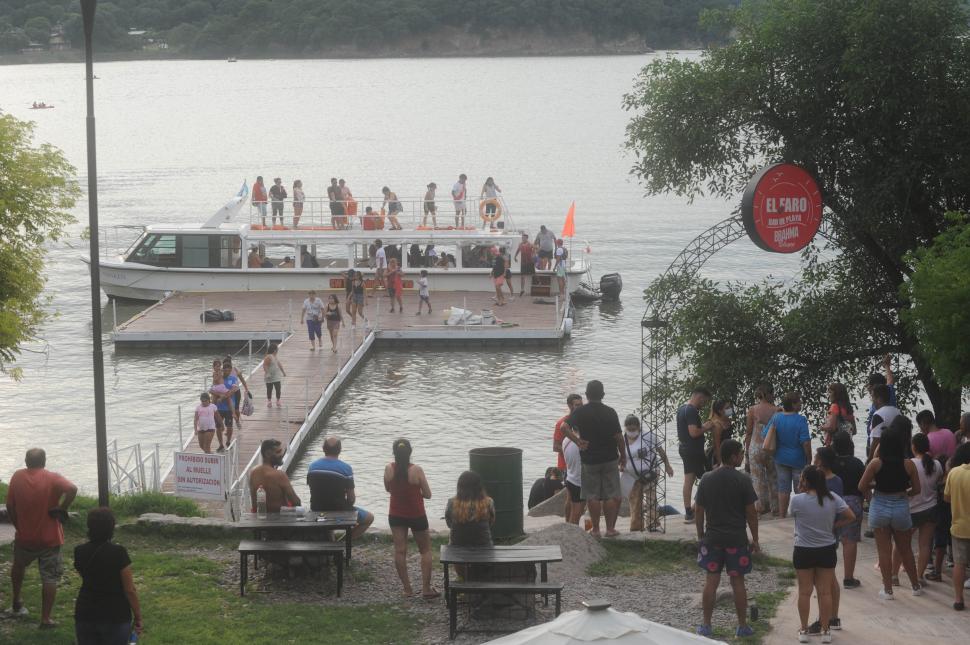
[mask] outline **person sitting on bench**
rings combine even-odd
[[[342,443],[339,437],[331,436],[326,438],[323,444],[324,457],[313,461],[308,470],[308,482],[311,486],[311,510],[348,510],[352,509],[357,511],[357,524],[352,531],[351,535],[352,539],[357,539],[370,527],[374,520],[373,514],[362,508],[354,506],[356,500],[353,470],[351,466],[339,458],[342,448]],[[333,472],[343,476],[346,480],[343,491],[338,494],[342,499],[339,504],[340,508],[326,509],[313,508],[315,504],[311,473],[322,471],[327,472]]]
[[[283,464],[285,448],[279,440],[273,439],[267,439],[262,442],[260,450],[262,458],[262,464],[253,468],[249,477],[252,508],[252,512],[256,512],[258,487],[262,486],[266,494],[266,505],[268,513],[279,513],[281,508],[285,504],[289,506],[301,506],[301,500],[296,494],[286,473],[278,468]]]

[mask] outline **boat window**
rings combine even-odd
[[[445,268],[445,262],[450,262],[446,267],[451,268],[456,266],[455,254],[457,248],[453,245],[427,244],[419,244],[415,245],[410,245],[408,249],[408,268]]]
[[[188,268],[210,268],[209,236],[205,235],[186,235],[181,237],[182,247],[182,261],[181,266]]]
[[[148,234],[128,257],[127,261],[140,263],[155,266],[172,267],[177,266],[177,249],[176,236],[172,234]]]
[[[492,257],[491,251],[492,245],[485,243],[468,243],[462,245],[462,268],[486,268],[491,267]]]
[[[220,236],[218,239],[218,266],[221,268],[240,268],[242,259],[240,238],[236,236]]]

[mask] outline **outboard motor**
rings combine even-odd
[[[600,279],[599,289],[603,300],[618,300],[622,287],[622,280],[619,273],[605,274]]]

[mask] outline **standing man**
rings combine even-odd
[[[752,571],[752,554],[759,552],[757,497],[750,479],[745,473],[735,470],[743,463],[743,445],[736,440],[728,439],[721,444],[721,465],[702,479],[699,485],[696,502],[696,527],[699,547],[698,564],[707,574],[702,596],[703,621],[695,633],[713,639],[712,616],[722,570],[726,567],[732,589],[738,621],[735,637],[753,636],[754,631],[747,623],[747,600],[744,576]],[[747,537],[746,524],[751,533],[750,546]]]
[[[455,211],[455,226],[462,229],[465,225],[465,216],[467,212],[466,203],[466,188],[467,176],[463,173],[459,175],[458,181],[453,186],[451,193],[453,198]]]
[[[567,414],[560,418],[555,424],[553,440],[553,450],[557,455],[557,468],[564,473],[568,470],[563,449],[563,440],[565,436],[563,429],[564,424],[573,412],[583,405],[582,395],[574,393],[568,395],[566,399],[567,410]]]
[[[901,413],[892,402],[893,398],[892,391],[888,385],[880,384],[871,388],[871,397],[875,411],[871,416],[868,430],[869,438],[869,446],[868,459],[872,459],[880,442],[883,431],[888,428],[893,420]]]
[[[524,295],[524,286],[526,277],[528,274],[531,286],[532,277],[535,273],[534,250],[532,245],[529,241],[529,235],[526,233],[522,233],[522,240],[518,246],[513,259],[518,259],[521,253],[520,270],[520,297]]]
[[[335,472],[349,479],[345,494],[346,505],[357,512],[357,524],[351,532],[352,539],[356,539],[363,535],[364,533],[374,521],[374,515],[364,509],[354,505],[356,501],[353,469],[350,465],[339,458],[342,448],[342,443],[339,437],[332,436],[326,438],[323,444],[324,457],[316,460],[310,464],[308,471],[328,471]]]
[[[337,178],[331,178],[327,191],[329,206],[331,213],[331,222],[334,229],[342,229],[345,221],[344,212],[343,192],[339,186]]]
[[[261,444],[260,451],[262,459],[262,464],[255,467],[250,471],[249,477],[252,508],[252,513],[257,511],[257,489],[262,486],[266,494],[266,501],[267,513],[279,513],[282,506],[301,506],[301,501],[294,491],[286,473],[278,468],[283,464],[285,448],[278,439],[266,439]]]
[[[56,626],[51,616],[59,580],[63,571],[60,549],[64,541],[62,522],[67,518],[67,512],[77,493],[77,487],[59,474],[46,470],[46,454],[43,449],[34,448],[27,451],[25,461],[26,468],[16,471],[10,479],[6,500],[7,509],[11,522],[16,529],[11,574],[13,596],[11,614],[20,617],[28,615],[28,611],[23,603],[21,594],[26,568],[37,559],[42,585],[42,606],[40,629],[48,629]]]
[[[944,489],[944,501],[950,504],[952,515],[951,531],[954,566],[952,575],[954,594],[953,608],[958,611],[965,610],[964,587],[966,568],[970,561],[970,443],[964,443],[957,448],[951,461]]]
[[[891,356],[888,354],[884,356],[883,363],[884,374],[874,373],[869,375],[867,388],[871,401],[874,388],[880,386],[888,386],[889,390],[889,396],[886,404],[896,407],[897,403],[894,381],[894,376],[891,366]],[[873,426],[873,417],[878,407],[874,400],[868,409],[867,424],[867,454],[871,454],[871,446],[869,434]]]
[[[540,225],[540,231],[536,237],[536,245],[538,245],[538,253],[540,260],[540,270],[549,270],[551,266],[556,244],[556,238],[554,233],[547,229],[545,225]]]
[[[284,209],[284,201],[288,195],[286,190],[282,183],[282,179],[278,177],[274,179],[274,185],[270,188],[269,192],[271,200],[272,212],[272,222],[275,227],[278,214],[279,220],[280,225],[284,225],[283,215]]]
[[[956,439],[954,433],[948,429],[938,427],[934,413],[927,409],[920,412],[916,415],[916,422],[919,428],[920,432],[926,434],[930,445],[930,454],[937,459],[948,460],[953,454],[956,448]]]
[[[685,509],[685,522],[694,522],[694,513],[692,505],[692,492],[695,482],[704,475],[706,463],[704,451],[705,440],[704,433],[713,430],[713,422],[701,423],[700,410],[708,405],[712,395],[707,388],[698,386],[693,389],[689,401],[677,409],[676,418],[679,450],[685,474],[682,492]]]
[[[263,178],[262,176],[258,176],[252,190],[252,204],[257,210],[261,218],[261,223],[264,228],[266,226],[267,200],[267,193]]]
[[[590,380],[587,385],[585,394],[588,402],[573,412],[562,426],[564,435],[579,446],[582,466],[581,473],[581,493],[588,506],[592,522],[591,534],[595,537],[600,537],[600,515],[604,513],[606,520],[606,537],[612,537],[620,535],[615,526],[619,511],[621,495],[619,472],[625,468],[626,460],[621,427],[616,410],[601,403],[605,394],[603,384],[597,380]]]

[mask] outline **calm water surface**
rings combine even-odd
[[[690,204],[672,197],[647,197],[627,173],[633,161],[621,151],[628,115],[621,110],[621,98],[650,56],[572,58],[325,61],[187,61],[106,63],[95,66],[101,225],[201,222],[255,175],[302,178],[309,197],[321,195],[330,176],[345,177],[357,196],[377,194],[384,184],[406,197],[419,197],[430,180],[445,192],[459,172],[466,172],[475,191],[490,174],[503,189],[517,227],[533,231],[543,223],[558,231],[571,200],[577,203],[577,236],[592,246],[595,277],[618,270],[626,285],[621,303],[578,308],[572,339],[560,349],[382,351],[373,356],[347,388],[328,420],[327,430],[344,437],[345,457],[356,468],[359,502],[383,516],[387,502],[380,479],[393,437],[408,436],[415,446],[414,460],[426,467],[434,493],[429,512],[440,514],[472,447],[510,445],[523,448],[526,486],[554,461],[550,435],[567,396],[595,377],[605,382],[608,402],[624,415],[635,410],[640,396],[640,292],[694,236],[729,214],[734,204],[702,199]],[[23,382],[0,379],[0,479],[21,466],[24,450],[36,444],[47,448],[49,464],[92,492],[96,488],[88,278],[79,257],[87,251],[80,224],[51,249],[47,269],[51,309],[57,313],[22,356]],[[120,445],[159,443],[167,462],[178,443],[178,405],[190,411],[214,353],[195,351],[115,351],[107,334],[104,339],[109,437]],[[0,110],[36,122],[36,139],[62,148],[85,180],[84,86],[82,65],[0,66]],[[707,275],[723,281],[792,270],[792,258],[769,257],[743,240],[718,256],[704,269]],[[314,440],[292,475],[299,483],[310,460],[320,456],[319,440]],[[142,307],[119,304],[118,319],[128,318]],[[667,488],[671,502],[680,505],[678,479]],[[56,105],[54,110],[29,111],[34,100]],[[105,330],[111,328],[111,306],[105,305]],[[75,215],[86,222],[86,198]]]

